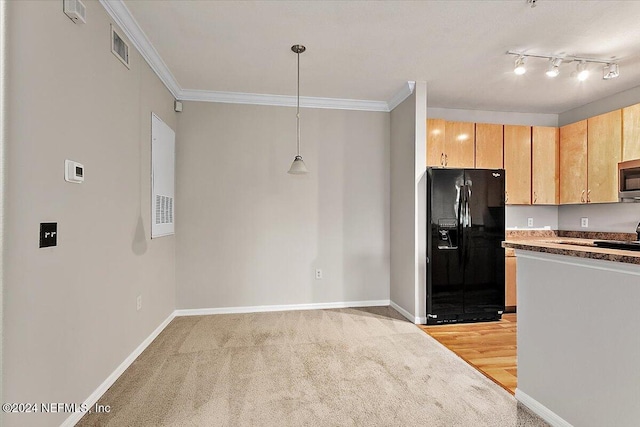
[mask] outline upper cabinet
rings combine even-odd
[[[559,201],[559,129],[555,127],[542,127],[534,126],[532,129],[532,180],[533,198],[532,203],[535,205],[557,205]]]
[[[587,203],[597,203],[618,202],[617,164],[621,161],[622,127],[622,110],[617,110],[587,119],[588,127],[587,133],[588,137],[588,180]]]
[[[503,158],[503,125],[493,124],[477,123],[475,127],[475,167],[487,169],[500,169],[504,167]]]
[[[445,120],[441,119],[427,119],[426,164],[428,166],[444,166],[445,136]]]
[[[560,128],[560,198],[560,204],[573,204],[586,203],[587,181],[587,120],[583,120],[572,124],[564,126]]]
[[[531,126],[524,126],[504,125],[504,168],[506,172],[506,193],[505,195],[506,203],[510,205],[527,205],[531,204],[531,168],[532,164],[531,159]]]
[[[475,161],[474,157],[475,151],[474,147],[475,143],[475,124],[467,122],[451,122],[439,119],[427,119],[427,157],[426,162],[428,166],[458,168],[473,168]]]
[[[640,159],[640,104],[636,104],[622,109],[623,142],[622,149],[622,161]]]
[[[458,168],[473,168],[475,164],[475,124],[471,122],[446,122],[445,127],[445,167]]]

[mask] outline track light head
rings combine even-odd
[[[524,64],[524,60],[525,60],[524,56],[519,56],[516,60],[514,66],[514,73],[517,75],[522,75],[526,73],[526,69]]]
[[[587,69],[587,65],[586,61],[583,60],[578,63],[577,68],[577,79],[580,81],[585,81],[589,76],[589,70]]]
[[[617,63],[610,63],[612,64],[607,64],[604,66],[603,73],[603,78],[604,80],[608,80],[616,78],[619,76],[619,67]]]
[[[559,69],[560,63],[561,65],[562,59],[560,58],[551,58],[549,61],[549,65],[546,74],[549,77],[556,77],[558,76],[560,71]]]

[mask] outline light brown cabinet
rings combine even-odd
[[[635,105],[628,107],[622,109],[622,133],[623,137],[622,152],[622,161],[640,159],[640,104],[635,104]]]
[[[517,301],[517,285],[516,281],[517,273],[516,258],[514,254],[507,254],[505,258],[505,311],[510,312],[516,311]]]
[[[618,202],[617,164],[621,161],[622,127],[622,110],[617,110],[587,119],[588,126],[587,135],[588,144],[587,153],[587,175],[588,179],[587,198],[588,203]]]
[[[531,205],[531,126],[524,126],[504,125],[504,168],[506,172],[506,193],[505,195],[506,203],[510,205]]]
[[[503,125],[493,124],[477,123],[475,127],[475,168],[500,169],[504,167],[503,158],[504,149],[503,144]]]
[[[559,129],[555,127],[544,127],[534,126],[532,129],[532,188],[533,196],[532,204],[537,205],[557,205],[559,201]]]
[[[444,166],[445,136],[445,120],[441,119],[427,119],[426,164],[428,166]]]
[[[475,124],[468,122],[452,122],[439,119],[427,119],[427,155],[426,162],[427,166],[458,168],[473,168],[475,163]]]
[[[564,126],[560,128],[560,198],[560,204],[573,204],[586,203],[587,177],[587,120],[583,120],[572,124]]]

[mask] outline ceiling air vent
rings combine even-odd
[[[114,55],[129,69],[129,46],[120,35],[116,30],[112,24],[111,27],[111,50]]]
[[[63,10],[66,15],[75,23],[86,23],[86,9],[83,3],[79,0],[63,0]]]

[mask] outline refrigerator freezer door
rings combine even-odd
[[[504,273],[504,249],[501,244],[505,237],[504,178],[504,170],[492,170],[478,169],[465,171],[466,203],[466,225],[462,231],[464,254],[464,313],[477,313],[494,312],[504,310],[504,294],[505,290]]]
[[[429,261],[427,285],[427,314],[443,317],[463,312],[463,258],[461,233],[464,205],[464,169],[436,169],[428,168],[427,174],[427,246]]]

